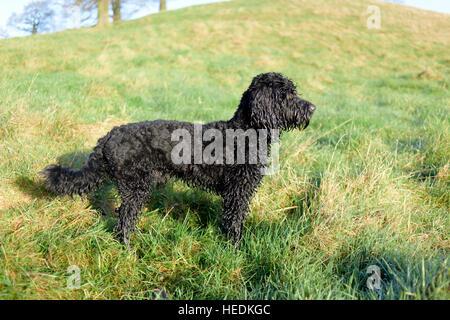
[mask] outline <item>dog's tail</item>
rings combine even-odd
[[[57,165],[51,165],[47,167],[39,173],[45,178],[45,184],[48,189],[53,192],[60,195],[71,195],[78,194],[80,195],[88,193],[98,188],[105,180],[107,176],[104,159],[102,151],[103,146],[99,144],[98,146],[94,148],[94,152],[90,154],[89,158],[80,170],[74,170],[74,169]]]

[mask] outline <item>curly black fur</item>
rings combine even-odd
[[[139,211],[151,196],[152,187],[158,184],[164,184],[168,176],[181,179],[191,185],[221,195],[223,199],[223,208],[221,226],[222,232],[236,244],[240,241],[244,219],[248,210],[249,203],[263,176],[262,169],[265,163],[250,164],[247,157],[245,164],[175,164],[171,159],[171,152],[177,142],[172,141],[171,135],[174,130],[182,128],[194,135],[194,124],[187,122],[158,120],[127,124],[114,128],[104,137],[98,140],[98,144],[81,170],[75,170],[55,165],[49,166],[42,172],[49,190],[62,195],[83,194],[97,189],[108,176],[114,181],[123,200],[119,210],[119,218],[114,230],[120,240],[129,245],[130,233],[134,230]],[[288,79],[277,73],[267,73],[256,76],[249,87],[244,93],[237,110],[231,120],[214,122],[203,125],[202,131],[213,128],[221,131],[225,137],[225,129],[278,129],[282,131],[297,128],[302,129],[306,128],[315,109],[314,105],[298,96],[294,84]],[[268,144],[273,143],[270,133],[267,137]]]

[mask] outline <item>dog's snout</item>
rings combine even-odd
[[[312,113],[316,110],[316,106],[312,104],[311,105],[310,103],[309,108],[310,113]]]

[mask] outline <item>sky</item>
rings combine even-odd
[[[22,32],[15,30],[7,25],[8,20],[12,13],[21,13],[25,5],[29,4],[33,0],[0,0],[0,31],[5,30],[10,37],[27,35]],[[228,1],[230,0],[167,0],[166,2],[167,10],[173,10],[185,7],[216,2]],[[138,12],[134,14],[132,18],[138,18],[149,14],[159,12],[159,1],[154,0],[152,1],[148,1],[148,5],[144,7]],[[65,29],[66,26],[71,27],[71,21],[63,21],[60,17],[59,21],[55,21],[55,29],[58,30]],[[49,2],[57,4],[60,1],[56,0]]]
[[[6,31],[10,37],[25,35],[7,26],[7,21],[13,12],[20,13],[25,5],[31,2],[31,0],[0,0],[0,29],[6,30]],[[424,9],[447,13],[450,13],[450,0],[401,0],[399,1],[392,1],[411,6]],[[167,9],[172,10],[193,5],[224,1],[225,0],[167,0]],[[149,1],[149,5],[142,9],[133,16],[133,18],[138,18],[158,11],[159,1]],[[55,21],[56,29],[60,30],[70,26],[70,22],[59,20]],[[373,4],[377,4],[375,0]]]

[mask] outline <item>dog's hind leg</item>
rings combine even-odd
[[[151,185],[146,180],[140,179],[139,181],[131,180],[127,183],[121,182],[118,185],[118,189],[121,195],[122,203],[119,209],[119,218],[114,228],[114,232],[119,241],[121,241],[126,246],[130,247],[129,241],[131,233],[134,231],[139,213],[142,208],[149,199],[151,194]]]

